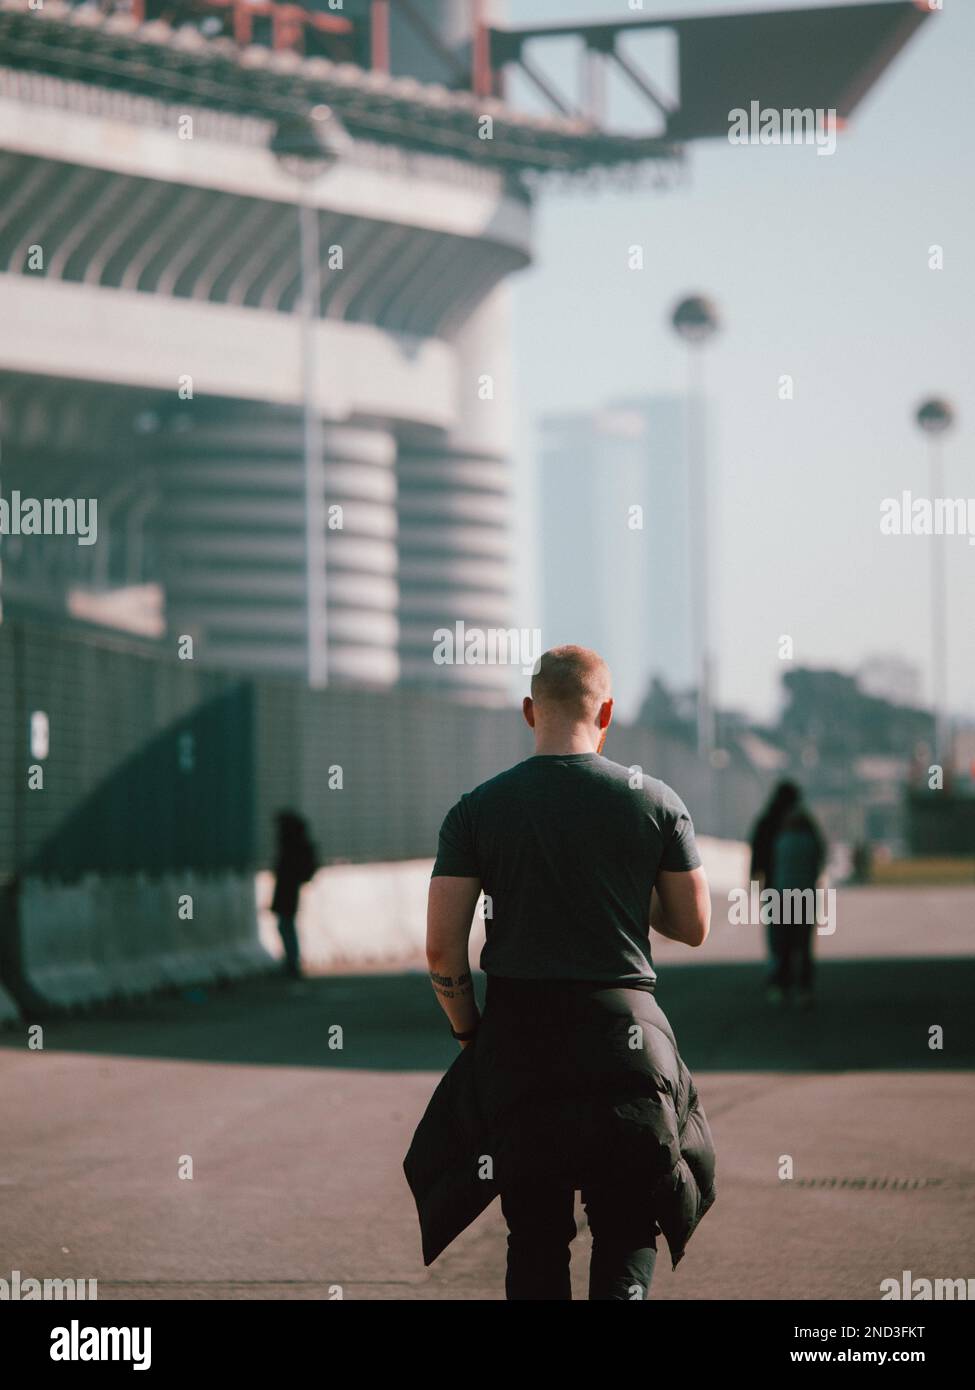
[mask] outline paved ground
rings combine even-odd
[[[23,1031],[0,1034],[0,1276],[98,1278],[100,1298],[327,1298],[335,1285],[350,1299],[496,1299],[503,1295],[504,1230],[496,1203],[430,1268],[422,1267],[415,1215],[400,1165],[416,1122],[453,1050],[424,976],[408,974],[326,977],[296,986],[275,979],[144,1003],[85,1019],[45,1024],[44,1051],[28,1051]],[[662,968],[659,998],[671,1018],[712,1123],[719,1157],[719,1196],[675,1274],[661,1257],[653,1298],[877,1298],[883,1277],[975,1277],[975,1137],[972,921],[975,893],[954,902],[958,953],[911,961],[902,950],[938,912],[907,891],[877,919],[877,900],[861,894],[864,908],[846,927],[862,952],[822,961],[819,1009],[812,1015],[770,1012],[761,1000],[761,966],[746,960],[709,963],[706,949]],[[587,1239],[581,1211],[574,1260],[577,1297],[584,1297]],[[781,1155],[793,1156],[795,1180],[777,1176]],[[944,1050],[929,1050],[928,1029],[944,1028]],[[876,930],[899,959],[877,960]],[[185,1154],[193,1159],[193,1179],[180,1180],[177,1167]],[[332,1026],[343,1028],[343,1049],[328,1046]]]

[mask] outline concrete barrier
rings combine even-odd
[[[750,847],[746,842],[722,839],[708,836],[697,836],[697,843],[712,894],[725,896],[730,889],[745,886],[749,883]]]
[[[424,955],[426,902],[432,859],[358,865],[336,865],[320,870],[302,890],[297,921],[303,963],[314,972],[342,966],[405,965],[421,960]],[[276,959],[284,956],[274,917],[268,909],[273,890],[273,874],[266,872],[257,875],[255,886],[261,943]]]
[[[181,873],[150,879],[140,876],[91,876],[69,885],[28,877],[20,888],[17,976],[8,983],[25,1007],[38,1001],[60,1008],[144,994],[161,988],[230,979],[266,970],[271,963],[258,940],[251,878],[246,875],[225,874],[210,876]],[[184,914],[192,910],[192,917],[180,917],[180,899],[184,900]]]
[[[422,966],[425,959],[426,900],[433,859],[330,867],[321,870],[302,890],[297,921],[303,962],[310,970],[319,972],[341,967]],[[749,852],[747,844],[701,836],[697,840],[713,892],[721,895],[747,881]],[[274,918],[268,908],[273,893],[273,874],[264,871],[255,877],[261,943],[276,960],[284,955]],[[470,939],[470,958],[476,966],[484,942],[485,924],[477,909]]]

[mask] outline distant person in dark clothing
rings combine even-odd
[[[772,889],[777,893],[777,908],[766,928],[770,967],[767,991],[769,1001],[778,1005],[785,1001],[795,983],[797,990],[796,1002],[805,1007],[811,1006],[813,977],[812,939],[816,924],[815,892],[826,863],[826,844],[812,816],[802,803],[798,786],[784,781],[776,790],[768,808],[755,827],[752,844],[751,875],[761,890]],[[788,913],[783,911],[786,893],[790,895]]]
[[[865,884],[870,882],[872,871],[872,851],[869,842],[862,840],[855,843],[852,859],[852,874],[853,882],[857,884]]]
[[[751,847],[750,879],[757,882],[761,890],[768,885],[773,842],[784,821],[800,801],[799,787],[793,781],[782,781],[776,787],[768,804],[753,829]]]
[[[301,975],[299,946],[296,925],[296,917],[300,886],[312,878],[318,866],[315,850],[309,838],[304,820],[293,811],[280,811],[276,817],[278,845],[275,871],[276,879],[271,911],[277,915],[279,932],[285,952],[285,971],[295,979]]]

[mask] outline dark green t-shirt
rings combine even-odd
[[[659,870],[686,871],[701,865],[690,817],[681,799],[667,785],[593,753],[532,756],[461,797],[443,820],[433,875],[478,877],[489,902],[481,967],[488,974],[515,978],[584,980],[653,990],[655,980],[649,938],[650,894]]]

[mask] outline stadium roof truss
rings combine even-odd
[[[763,107],[835,110],[840,125],[931,11],[925,3],[902,0],[777,11],[624,18],[618,21],[504,28],[479,23],[480,0],[474,0],[474,41],[453,52],[433,32],[416,0],[367,0],[355,18],[262,0],[175,0],[169,11],[185,20],[176,27],[157,19],[140,22],[147,0],[130,0],[130,12],[111,12],[49,0],[39,11],[26,10],[22,0],[0,0],[0,60],[6,65],[174,102],[187,101],[221,111],[276,120],[326,103],[352,135],[517,170],[573,172],[638,162],[680,160],[683,141],[728,135],[730,112],[759,98]],[[443,84],[390,75],[389,6],[396,6],[444,68]],[[619,72],[647,106],[648,134],[614,133],[603,124],[600,71],[608,66]],[[668,30],[676,39],[677,97],[665,96],[658,79],[624,47],[627,34]],[[585,57],[578,95],[565,96],[545,62],[545,40],[581,40]],[[506,75],[517,69],[550,109],[543,115],[526,114],[506,100]],[[254,25],[262,16],[268,21],[268,43],[254,42]],[[478,121],[492,116],[492,139],[477,139]],[[208,37],[201,20],[219,28],[218,37]]]

